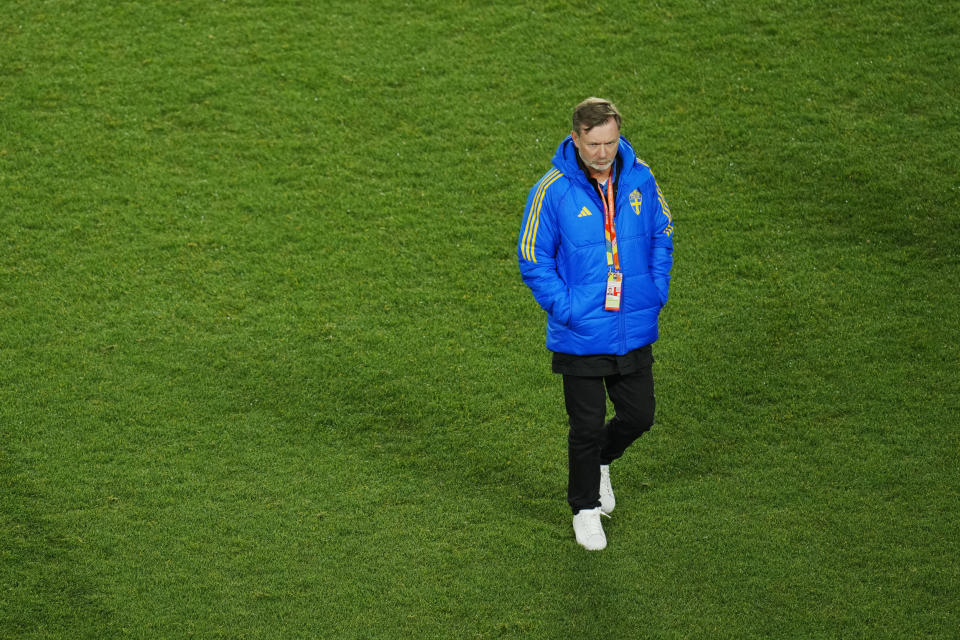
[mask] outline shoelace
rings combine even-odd
[[[604,511],[597,509],[600,515],[596,518],[587,518],[588,535],[599,535],[603,533],[601,521],[602,517],[612,518],[612,516],[603,512]]]

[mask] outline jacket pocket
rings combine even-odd
[[[606,283],[588,283],[571,286],[571,313],[570,320],[567,326],[577,333],[582,335],[591,333],[590,325],[597,321],[598,314],[603,312],[605,289]]]
[[[625,307],[628,311],[663,307],[663,303],[659,290],[649,273],[641,273],[630,278],[624,277],[623,292]]]

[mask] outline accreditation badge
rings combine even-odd
[[[605,310],[610,311],[616,311],[620,310],[623,275],[620,271],[609,271],[608,276],[605,301]]]

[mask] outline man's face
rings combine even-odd
[[[604,176],[609,171],[615,159],[618,147],[619,137],[619,128],[615,119],[611,118],[605,123],[595,127],[584,133],[575,132],[571,133],[575,145],[583,162],[593,171]]]

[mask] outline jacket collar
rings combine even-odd
[[[567,136],[559,145],[552,160],[553,165],[570,179],[580,183],[584,186],[590,186],[593,182],[588,178],[588,174],[580,159],[571,136]],[[627,183],[633,168],[636,163],[636,154],[629,142],[622,135],[619,141],[618,152],[614,168],[615,186],[620,186]]]

